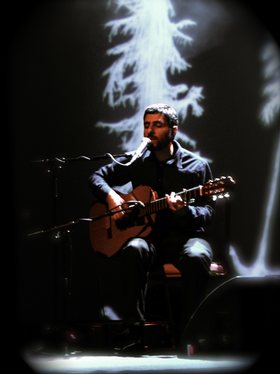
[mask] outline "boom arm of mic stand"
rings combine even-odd
[[[31,237],[32,237],[36,236],[50,233],[56,231],[66,230],[80,222],[80,219],[76,220],[70,221],[69,222],[61,225],[58,225],[48,229],[36,231],[31,233],[26,236]]]
[[[107,216],[111,216],[119,212],[127,211],[139,206],[143,207],[143,203],[139,201],[131,201],[126,203],[130,204],[127,208],[123,207],[122,206],[119,210],[109,211],[101,215],[93,217],[80,218],[75,220],[70,221],[64,224],[58,225],[55,226],[47,229],[36,231],[28,234],[27,236],[30,237],[35,237],[41,235],[52,233],[52,232],[57,231],[67,230],[71,227],[81,222],[90,222],[103,218]]]
[[[131,157],[132,155],[131,153],[127,152],[127,153],[111,155],[112,154],[106,153],[105,155],[95,156],[88,157],[88,156],[81,155],[73,158],[57,157],[50,159],[42,159],[31,161],[34,163],[55,163],[64,164],[68,162],[81,161],[96,161],[113,157],[117,158],[118,157]]]

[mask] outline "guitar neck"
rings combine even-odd
[[[166,197],[162,197],[164,198],[157,199],[146,204],[145,209],[147,214],[152,214],[164,209],[168,208],[168,205]],[[186,190],[185,188],[182,192],[176,193],[176,195],[180,195],[185,202],[190,202],[191,200],[203,195],[203,186],[199,186]]]

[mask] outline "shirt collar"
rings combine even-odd
[[[176,163],[178,168],[182,168],[182,148],[180,144],[175,140],[173,140],[174,148],[174,152],[171,158],[166,161],[166,165],[171,165],[175,163]],[[145,158],[154,158],[154,156],[152,152],[150,150],[148,153],[147,151]]]

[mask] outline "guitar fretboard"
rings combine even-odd
[[[153,201],[152,201],[145,205],[145,210],[147,214],[152,214],[164,209],[168,208],[168,205],[166,197],[162,197],[164,198],[157,199]],[[190,202],[191,199],[194,199],[198,197],[203,195],[203,186],[199,186],[186,190],[185,188],[182,192],[176,193],[176,195],[180,195],[185,202]]]

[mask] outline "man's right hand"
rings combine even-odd
[[[125,201],[122,197],[113,190],[111,190],[108,194],[106,198],[106,201],[108,205],[108,210],[112,212],[112,214],[115,210],[117,212],[112,215],[112,217],[115,221],[116,220],[123,218],[125,213],[124,211],[121,211],[122,207],[122,205]]]

